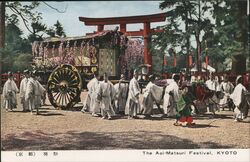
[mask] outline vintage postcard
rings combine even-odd
[[[1,140],[1,162],[104,162],[115,162],[119,161],[134,162],[164,161],[187,162],[199,161],[250,162],[250,93],[249,77],[250,73],[249,32],[249,0],[186,0],[165,0],[161,1],[0,1],[0,48]]]

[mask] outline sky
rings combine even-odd
[[[58,19],[61,22],[65,30],[67,36],[81,36],[87,34],[85,33],[90,33],[96,30],[96,27],[92,26],[85,26],[83,22],[80,22],[78,18],[79,16],[96,18],[97,17],[101,18],[102,17],[111,17],[128,16],[145,15],[166,12],[166,10],[159,9],[159,3],[162,1],[77,1],[51,2],[47,1],[48,4],[62,11],[66,9],[66,13],[59,13],[42,3],[37,9],[37,11],[41,12],[43,18],[42,22],[49,26],[53,26]],[[143,24],[130,24],[126,26],[128,31],[143,29]],[[161,22],[157,23],[151,23],[151,28],[152,28],[166,24],[166,22]],[[20,26],[26,36],[28,32],[25,28],[23,23],[21,21]],[[114,29],[115,25],[105,26],[104,29]],[[7,10],[7,14],[11,12]]]

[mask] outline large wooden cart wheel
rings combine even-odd
[[[61,64],[63,65],[60,65],[53,71],[49,77],[48,82],[48,97],[51,104],[56,108],[64,109],[68,109],[72,107],[76,104],[79,99],[81,92],[81,88],[82,84],[81,77],[78,71],[74,66],[66,64]]]

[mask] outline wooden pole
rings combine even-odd
[[[2,50],[4,48],[5,44],[5,1],[1,1],[0,4],[0,50]],[[1,76],[2,72],[2,55],[0,55],[0,90],[2,86],[2,74]]]
[[[144,28],[143,32],[144,40],[144,63],[147,64],[151,65],[150,69],[151,71],[152,65],[152,57],[149,53],[148,46],[149,41],[150,37],[149,39],[150,28],[150,24],[151,23],[148,22],[144,23]]]
[[[209,61],[208,58],[208,51],[207,53],[208,49],[207,46],[207,42],[205,39],[205,46],[206,46],[205,50],[206,54],[205,52],[206,56],[205,56],[206,70],[206,77],[208,77],[208,68],[207,70]]]
[[[192,64],[192,55],[190,54],[187,56],[189,57],[188,60],[189,58],[188,65],[190,68]]]
[[[100,32],[104,30],[104,25],[98,25],[97,28],[97,32]]]
[[[126,24],[120,24],[120,32],[125,33],[126,31]]]

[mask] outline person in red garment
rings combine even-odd
[[[187,127],[190,127],[195,125],[195,123],[193,123],[193,119],[191,113],[192,112],[191,105],[192,105],[195,98],[189,90],[189,85],[184,85],[180,88],[182,89],[182,93],[178,100],[177,101],[177,107],[176,122],[173,124],[176,126],[185,126],[185,122]]]

